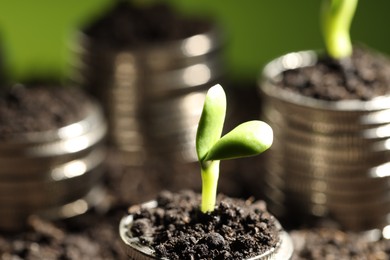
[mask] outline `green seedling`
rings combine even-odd
[[[201,210],[203,213],[212,212],[215,207],[219,174],[220,160],[251,156],[260,154],[271,146],[273,139],[273,133],[271,127],[264,122],[255,120],[246,122],[241,124],[222,137],[223,126],[226,114],[226,96],[223,88],[219,85],[215,85],[208,90],[198,128],[196,139],[196,150],[201,169],[202,185],[202,193]]]
[[[322,30],[326,48],[327,54],[340,69],[344,79],[345,85],[349,89],[352,85],[350,83],[356,70],[351,58],[353,51],[350,35],[350,26],[357,6],[358,0],[323,0],[322,11]]]
[[[322,30],[327,52],[329,56],[336,60],[344,59],[351,56],[353,48],[350,37],[350,26],[357,6],[358,0],[323,0],[322,11]]]

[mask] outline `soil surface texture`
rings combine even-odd
[[[143,208],[131,213],[135,218],[130,232],[148,245],[151,237],[150,245],[155,249],[157,257],[165,257],[169,259],[245,259],[256,256],[276,247],[280,241],[279,228],[275,222],[275,218],[266,210],[265,203],[261,201],[254,202],[227,198],[221,198],[214,212],[204,214],[199,210],[200,200],[199,195],[189,191],[185,191],[178,193],[173,193],[165,191],[160,194],[157,199],[158,207],[149,209]]]
[[[365,236],[362,234],[344,232],[335,228],[329,228],[318,228],[297,230],[290,232],[290,234],[294,242],[295,248],[295,253],[292,259],[294,260],[321,259],[333,259],[374,260],[385,260],[390,259],[390,242],[385,239],[370,241],[369,236]]]
[[[158,3],[148,6],[143,6],[137,5],[129,1],[118,1],[114,6],[101,17],[85,28],[85,33],[97,43],[119,49],[137,46],[138,47],[144,44],[150,44],[173,41],[179,39],[186,38],[204,32],[209,25],[203,19],[192,19],[180,15],[170,6],[163,3]]]
[[[84,104],[88,100],[83,92],[79,89],[63,87],[27,87],[20,85],[16,85],[12,87],[3,89],[0,95],[0,139],[10,138],[10,136],[29,132],[35,132],[52,130],[79,121],[84,117],[86,112]]]
[[[375,97],[390,93],[390,60],[385,57],[366,48],[356,47],[351,58],[338,61],[333,60],[324,55],[319,57],[317,63],[313,66],[289,70],[285,71],[282,75],[281,80],[277,83],[280,87],[301,93],[303,95],[319,99],[332,101],[356,99],[363,100],[369,100]]]

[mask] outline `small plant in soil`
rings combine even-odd
[[[300,94],[318,99],[330,101],[345,100],[370,100],[376,97],[388,94],[390,77],[389,72],[390,68],[388,59],[379,53],[374,52],[360,44],[352,44],[350,33],[350,27],[358,4],[358,0],[323,0],[321,12],[322,32],[325,45],[325,53],[316,56],[319,58],[313,66],[289,69],[283,72],[283,78],[279,81],[274,83]]]
[[[263,152],[271,146],[273,139],[273,135],[271,127],[267,124],[261,121],[256,120],[243,123],[225,135],[221,138],[226,111],[226,98],[224,90],[219,84],[209,89],[207,94],[199,124],[196,139],[196,148],[201,170],[202,182],[202,196],[201,211],[205,213],[213,211],[215,206],[219,173],[220,160],[257,155]]]
[[[154,257],[166,259],[248,259],[254,257],[266,258],[285,250],[279,250],[286,240],[284,232],[277,221],[267,210],[264,201],[243,200],[231,198],[221,195],[217,196],[217,186],[219,174],[219,168],[221,160],[257,155],[270,147],[273,140],[273,132],[270,126],[262,121],[254,120],[243,123],[221,137],[226,113],[226,96],[223,89],[219,84],[208,89],[198,127],[196,139],[196,148],[199,160],[202,182],[202,193],[198,194],[191,191],[184,191],[173,193],[167,191],[161,192],[152,206],[148,203],[130,208],[130,215],[122,220],[121,225],[125,231],[121,235],[123,241],[133,249],[129,255],[135,259],[140,252],[148,252],[150,259]],[[286,251],[291,253],[292,247]]]

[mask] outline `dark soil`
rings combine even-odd
[[[390,93],[390,60],[385,57],[371,51],[366,48],[359,47],[354,49],[353,55],[351,59],[338,62],[325,56],[320,56],[318,62],[313,66],[284,71],[280,81],[276,83],[281,87],[301,93],[303,95],[324,100],[347,100],[352,99],[369,100],[375,97]]]
[[[16,134],[52,130],[76,122],[84,117],[86,112],[84,104],[88,100],[85,95],[81,90],[77,89],[62,87],[25,87],[21,85],[16,85],[10,88],[5,88],[0,94],[0,139],[4,139]]]
[[[92,259],[96,260],[107,259],[117,260],[122,259],[126,259],[120,248],[120,245],[114,228],[108,220],[115,222],[116,219],[112,219],[107,216],[102,219],[99,215],[92,216],[84,216],[84,222],[77,224],[48,222],[36,217],[32,217],[29,221],[29,229],[17,234],[0,235],[0,259],[5,260],[19,260],[23,259],[27,260],[50,259],[67,259],[82,260]],[[82,223],[83,225],[82,229],[79,228]]]
[[[279,240],[279,230],[275,223],[275,218],[266,211],[265,203],[261,201],[254,202],[235,199],[221,198],[214,212],[205,214],[199,210],[200,196],[188,191],[177,193],[163,192],[157,197],[158,207],[150,209],[129,210],[135,216],[131,231],[133,235],[138,237],[148,245],[148,238],[152,237],[151,245],[156,251],[157,257],[166,257],[170,259],[244,259],[256,256],[276,247]]]
[[[154,4],[149,6],[137,6],[130,1],[118,1],[114,6],[101,17],[88,26],[83,31],[97,43],[119,49],[134,46],[141,46],[144,44],[151,44],[171,41],[188,37],[205,31],[208,25],[204,20],[192,19],[180,15],[168,5],[163,3]]]
[[[384,260],[390,259],[390,242],[387,240],[381,240],[374,242],[370,242],[367,237],[360,234],[348,233],[332,228],[316,228],[312,229],[297,230],[290,233],[294,242],[296,252],[293,257],[292,260],[325,259],[346,259],[363,260],[367,259]]]

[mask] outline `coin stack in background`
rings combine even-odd
[[[105,193],[100,186],[106,150],[103,142],[107,128],[103,113],[97,103],[89,103],[82,106],[87,108],[87,114],[82,120],[54,130],[16,134],[0,142],[0,230],[16,230],[24,227],[28,217],[33,214],[37,214],[49,219],[67,218],[85,213],[91,207],[99,205],[103,200]]]
[[[105,44],[98,36],[87,33],[83,34],[80,47],[77,51],[81,59],[77,66],[80,74],[79,82],[88,88],[92,94],[98,97],[106,111],[109,124],[109,138],[114,147],[118,148],[125,157],[124,161],[131,165],[143,164],[152,155],[161,155],[177,161],[190,162],[196,160],[194,144],[196,127],[201,113],[206,90],[221,80],[222,74],[221,54],[222,46],[220,31],[213,23],[199,19],[186,19],[170,23],[171,15],[178,15],[166,7],[159,7],[139,10],[143,15],[132,15],[140,20],[133,18],[132,23],[110,24],[117,29],[118,24],[122,26],[121,31],[132,30],[134,26],[142,26],[158,22],[146,29],[141,36],[152,34],[159,34],[167,32],[155,33],[156,27],[173,26],[172,31],[181,29],[186,37],[169,39],[158,41],[154,39],[126,39],[120,42]],[[124,10],[129,9],[129,13],[138,13],[135,7],[127,4],[110,11],[108,16],[116,21],[130,19]],[[167,12],[166,20],[156,21],[143,21],[147,16],[159,10],[157,17],[162,13]],[[138,41],[146,41],[145,44],[133,44]],[[104,30],[110,30],[96,22]]]
[[[194,146],[196,128],[200,115],[206,90],[220,78],[221,70],[217,53],[219,47],[216,32],[212,30],[205,33],[190,37],[184,40],[146,49],[133,51],[132,50],[113,53],[106,65],[112,65],[112,75],[108,76],[111,80],[100,86],[104,88],[103,101],[108,111],[108,117],[111,124],[110,136],[114,146],[128,153],[127,160],[132,163],[142,163],[147,157],[148,153],[168,155],[179,160],[192,161],[196,160]],[[101,64],[101,61],[95,60],[89,68],[93,68],[95,64]],[[100,52],[91,50],[91,54],[95,55]]]
[[[316,56],[314,52],[300,52],[283,56],[266,66],[260,88],[263,97],[262,110],[262,118],[270,124],[274,131],[274,143],[264,159],[264,193],[270,202],[269,207],[277,216],[295,216],[303,219],[308,216],[331,217],[345,228],[353,230],[363,230],[386,227],[390,222],[390,97],[386,96],[369,101],[340,101],[334,104],[297,95],[272,85],[274,79],[293,64],[295,68],[309,66],[315,62]]]

